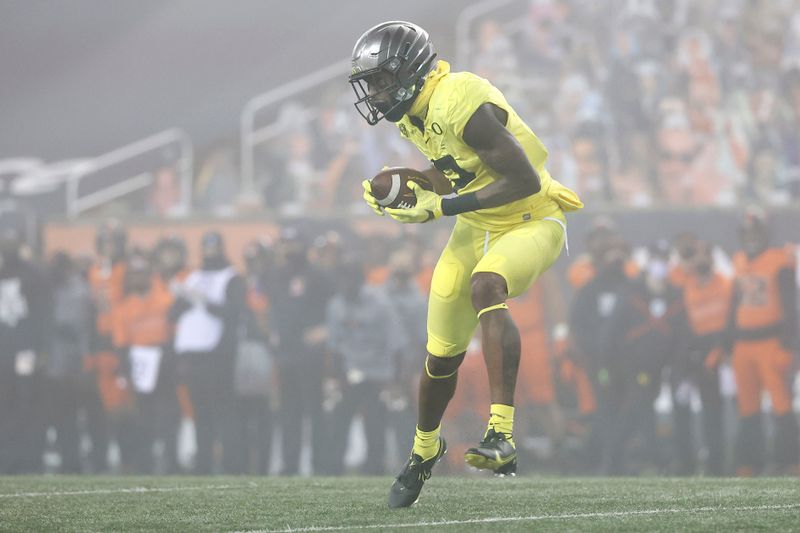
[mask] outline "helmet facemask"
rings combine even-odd
[[[392,122],[397,122],[407,113],[418,91],[414,82],[408,88],[399,80],[397,71],[402,61],[398,58],[394,57],[388,59],[376,68],[368,71],[355,73],[349,77],[349,81],[357,97],[357,101],[354,104],[359,113],[370,125],[374,125],[384,118]],[[393,82],[370,94],[369,85],[376,84],[381,73],[391,77]]]

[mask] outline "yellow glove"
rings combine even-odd
[[[435,193],[424,189],[418,184],[409,180],[408,185],[415,195],[417,200],[415,207],[404,209],[400,209],[386,208],[385,211],[394,219],[403,223],[425,223],[437,219],[442,216],[442,197]]]
[[[364,190],[363,198],[367,203],[378,215],[383,216],[384,214],[383,209],[378,203],[371,191],[371,184],[369,180],[364,180],[362,183]]]

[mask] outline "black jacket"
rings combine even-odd
[[[586,361],[591,378],[596,376],[603,364],[600,343],[601,334],[617,308],[623,292],[627,286],[628,280],[623,272],[603,275],[599,275],[578,290],[573,301],[570,311],[570,331],[573,342],[580,355]]]
[[[669,284],[663,294],[654,294],[641,278],[627,283],[619,303],[600,335],[600,347],[604,365],[613,381],[636,380],[640,382],[659,383],[662,370],[676,361],[677,357],[686,352],[689,332],[682,293]]]
[[[32,350],[38,353],[45,349],[50,324],[49,315],[49,290],[45,277],[36,266],[23,260],[9,264],[5,264],[0,267],[0,359],[13,359],[17,352],[25,350]]]

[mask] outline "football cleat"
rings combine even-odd
[[[398,508],[409,507],[417,501],[423,485],[426,480],[430,478],[433,467],[447,451],[447,446],[444,438],[439,437],[439,450],[435,456],[427,460],[423,461],[419,455],[413,453],[406,464],[393,483],[390,489],[388,501],[389,508]]]
[[[481,469],[491,470],[498,476],[503,477],[516,475],[517,462],[517,454],[515,448],[504,433],[496,432],[494,428],[490,428],[483,439],[478,446],[468,449],[465,453],[465,459],[466,463],[476,468]]]

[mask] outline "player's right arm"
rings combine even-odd
[[[531,196],[541,190],[541,179],[524,150],[512,133],[506,128],[507,112],[495,105],[487,102],[479,106],[466,123],[462,136],[463,141],[473,149],[483,163],[493,171],[498,179],[474,193],[468,193],[452,199],[446,199],[442,205],[444,215],[452,215],[474,210],[498,207]]]
[[[524,150],[512,133],[505,126],[508,117],[507,112],[495,105],[487,102],[479,106],[466,123],[462,136],[463,141],[473,149],[483,164],[493,171],[496,177],[493,182],[477,191],[448,198],[441,198],[433,192],[423,190],[414,184],[409,185],[414,191],[417,198],[417,206],[407,209],[386,209],[392,217],[402,222],[427,222],[438,218],[443,215],[450,216],[478,210],[502,206],[535,194],[541,190],[541,180]]]

